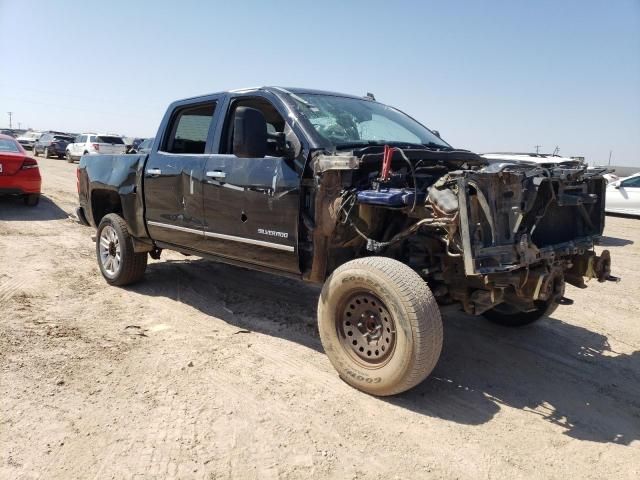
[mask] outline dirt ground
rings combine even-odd
[[[90,230],[67,218],[76,204],[75,166],[59,160],[40,160],[44,195],[40,206],[31,210],[17,200],[0,199],[0,479],[4,479],[331,478],[413,479],[418,478],[593,478],[640,479],[640,220],[609,217],[602,245],[612,251],[614,273],[624,278],[620,284],[591,282],[585,291],[568,286],[567,296],[576,301],[530,327],[507,330],[449,308],[445,313],[445,350],[432,376],[410,392],[385,400],[360,393],[341,381],[322,351],[314,318],[319,288],[294,281],[170,253],[150,263],[144,282],[127,289],[108,287],[99,274]]]

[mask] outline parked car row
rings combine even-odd
[[[150,139],[126,137],[120,135],[107,133],[102,134],[92,133],[75,134],[56,131],[48,131],[44,132],[31,130],[27,131],[11,129],[4,129],[0,133],[12,137],[26,150],[32,150],[35,157],[41,154],[47,158],[54,157],[65,158],[70,162],[80,159],[83,155],[102,154],[147,153],[154,139]]]

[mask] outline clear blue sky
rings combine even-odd
[[[613,149],[613,163],[640,166],[640,0],[577,1],[328,1],[145,1],[38,1],[0,0],[0,127],[8,124],[7,111],[14,111],[14,122],[26,127],[75,131],[110,131],[135,136],[152,136],[167,104],[174,99],[227,89],[263,85],[302,86],[359,94],[374,92],[378,100],[398,107],[437,130],[453,145],[479,151],[531,151],[536,144],[551,152],[557,144],[564,155],[585,155],[590,162],[603,163]]]

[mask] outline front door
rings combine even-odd
[[[286,130],[288,135],[293,135],[281,116],[271,103],[263,98],[241,98],[231,99],[220,137],[219,153],[211,156],[207,161],[203,186],[205,221],[204,226],[206,252],[276,269],[296,273],[300,272],[297,249],[300,194],[300,177],[293,167],[293,161],[285,157],[274,148],[270,148],[267,155],[261,158],[244,158],[236,156],[232,150],[232,128],[235,109],[239,106],[250,106],[261,110],[265,115],[269,132],[282,132]]]
[[[608,187],[606,194],[606,203],[607,209],[621,213],[628,213],[632,214],[637,213],[640,208],[640,176],[635,176],[623,180],[613,187]]]
[[[209,101],[178,106],[171,114],[158,148],[151,152],[145,165],[144,178],[145,204],[145,214],[150,235],[154,240],[192,249],[201,249],[204,238],[203,227],[204,221],[202,187],[204,169],[209,157],[206,153],[208,139],[213,128],[217,101],[214,96]]]

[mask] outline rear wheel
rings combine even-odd
[[[37,157],[38,155],[37,148],[36,150],[35,144],[32,150],[34,156]]]
[[[66,150],[66,159],[68,163],[73,163],[73,158],[69,150]]]
[[[133,240],[129,232],[125,221],[116,214],[108,214],[100,222],[97,233],[96,252],[98,263],[103,276],[110,285],[123,286],[136,282],[143,277],[147,263],[147,252],[139,253],[134,252]]]
[[[24,201],[25,205],[32,207],[35,207],[39,202],[40,198],[40,194],[29,194],[24,196]]]
[[[351,261],[336,269],[325,283],[318,305],[318,317],[320,337],[326,353],[343,380],[355,387],[370,394],[384,396],[398,394],[411,388],[423,381],[434,368],[441,353],[443,338],[442,322],[438,306],[429,288],[419,275],[405,265],[393,259],[382,257],[368,257]]]
[[[44,158],[48,159],[49,157],[49,152],[48,147],[45,147],[44,152]]]

